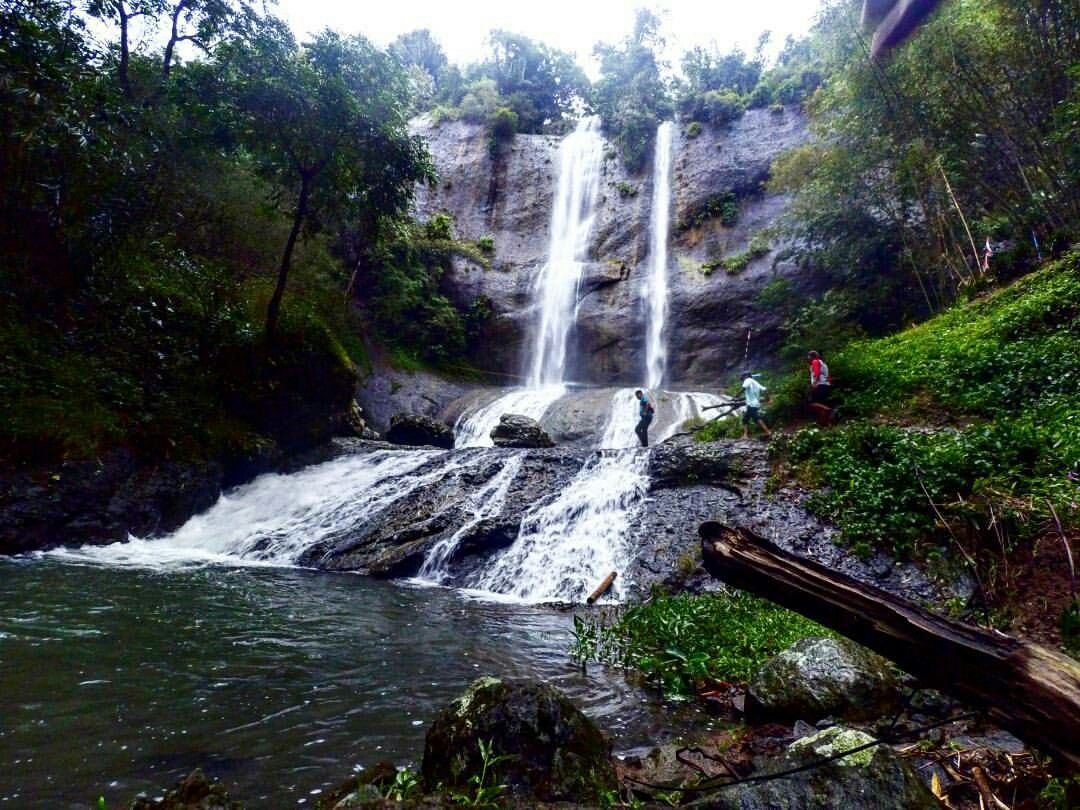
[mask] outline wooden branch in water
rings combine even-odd
[[[892,660],[917,679],[985,711],[990,720],[1036,746],[1072,771],[1080,766],[1080,663],[1056,651],[940,617],[906,600],[810,561],[789,553],[744,528],[734,528],[712,521],[700,525],[704,566],[714,577],[787,607],[841,633]]]
[[[587,599],[587,604],[591,605],[604,595],[614,582],[618,573],[613,571],[605,578],[597,588]]]

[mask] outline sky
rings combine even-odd
[[[772,51],[778,50],[787,35],[807,32],[821,0],[581,0],[411,0],[278,0],[275,13],[287,20],[300,39],[327,26],[346,34],[360,33],[384,47],[399,34],[419,28],[429,28],[454,63],[465,64],[484,58],[486,36],[491,29],[501,28],[520,33],[577,56],[579,62],[594,79],[597,71],[590,52],[597,41],[617,42],[631,31],[636,8],[645,5],[660,13],[664,21],[663,33],[668,42],[667,57],[676,64],[681,53],[694,46],[715,43],[725,52],[738,45],[750,52],[762,30],[773,31]]]

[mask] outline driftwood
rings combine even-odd
[[[614,582],[618,573],[613,571],[606,577],[596,589],[587,599],[587,604],[591,605],[604,595]]]
[[[736,587],[753,592],[829,627],[890,659],[927,686],[938,688],[985,712],[992,721],[1043,751],[1069,770],[1080,769],[1080,663],[1060,653],[997,633],[968,626],[936,615],[894,595],[787,552],[747,530],[706,521],[700,527],[704,565],[710,574]]]

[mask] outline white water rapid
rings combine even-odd
[[[649,244],[649,271],[643,284],[642,293],[646,309],[646,385],[651,390],[658,390],[664,381],[667,359],[666,321],[668,310],[668,248],[671,208],[671,189],[672,135],[674,126],[672,122],[663,122],[658,128],[655,141]]]
[[[222,563],[289,566],[297,564],[305,551],[375,517],[390,504],[441,478],[462,463],[444,451],[426,450],[381,450],[366,454],[345,456],[287,475],[267,474],[220,497],[216,504],[169,535],[150,539],[133,538],[105,546],[53,550],[48,555],[69,560],[165,569],[186,564]],[[442,456],[446,462],[414,475],[421,466]]]
[[[520,454],[510,458],[496,475],[470,496],[468,504],[469,518],[448,538],[441,541],[429,551],[417,575],[418,580],[440,584],[447,582],[449,578],[448,564],[461,541],[465,537],[485,519],[498,514],[505,502],[509,488],[520,471],[523,458]]]
[[[642,449],[606,449],[593,455],[557,497],[530,510],[522,520],[519,534],[513,545],[468,583],[471,588],[530,603],[553,601],[582,602],[610,571],[623,572],[630,559],[631,525],[648,489],[648,452]],[[635,448],[633,389],[624,389],[615,393],[600,445],[605,448]],[[619,600],[625,597],[626,578],[617,579],[609,596]]]

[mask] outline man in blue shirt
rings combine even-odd
[[[647,396],[639,389],[635,391],[635,396],[639,403],[639,422],[635,428],[635,432],[644,448],[648,446],[648,429],[653,419],[655,410]]]

